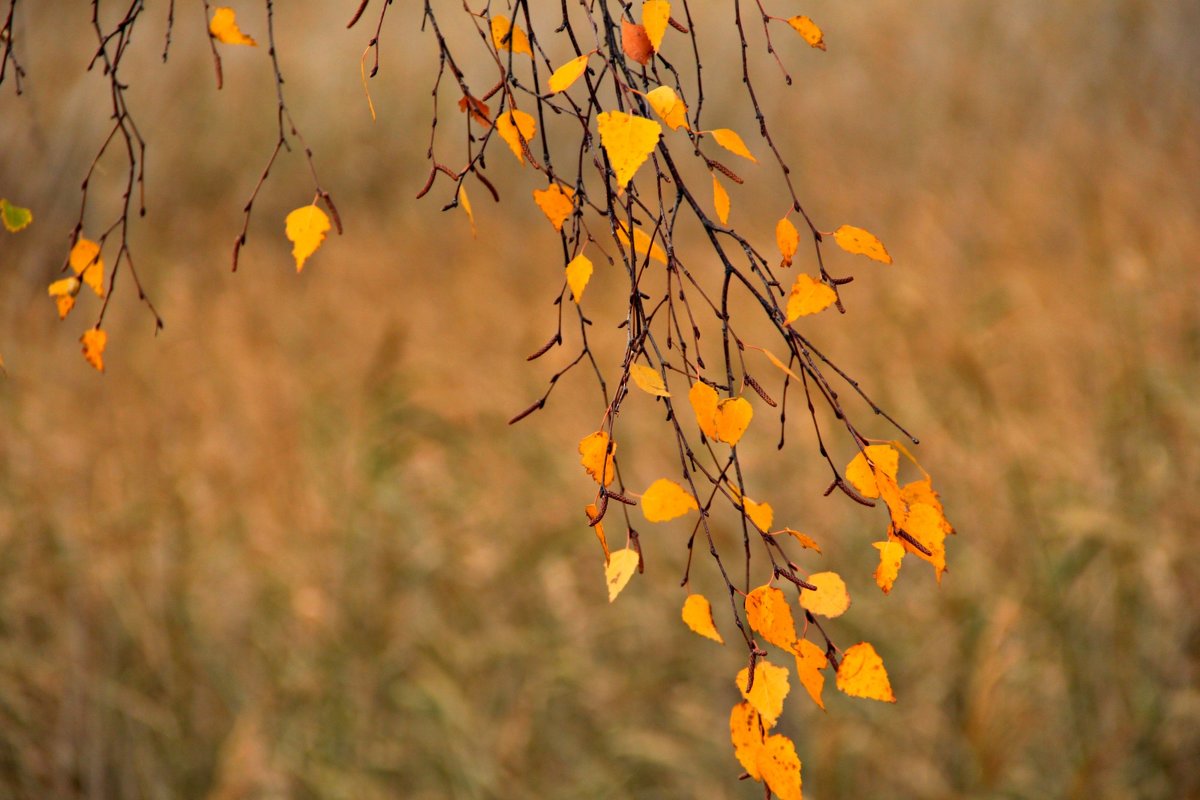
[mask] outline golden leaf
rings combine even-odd
[[[289,241],[293,242],[293,253],[298,274],[302,269],[307,259],[321,246],[331,226],[329,218],[320,208],[314,204],[295,209],[287,215],[285,222],[285,234]]]
[[[636,172],[654,150],[661,136],[662,128],[658,123],[646,118],[630,115],[620,111],[598,113],[597,122],[602,145],[614,170],[618,187],[625,188]]]
[[[5,229],[12,233],[17,233],[32,223],[33,215],[30,209],[15,206],[5,199],[0,198],[0,219]]]
[[[634,24],[626,20],[622,20],[622,48],[626,56],[642,65],[647,65],[655,50],[644,27],[638,24]]]
[[[586,71],[588,60],[590,54],[584,54],[568,61],[553,72],[548,81],[549,90],[553,93],[558,93],[566,90]]]
[[[653,110],[671,130],[676,130],[680,127],[688,128],[687,117],[687,107],[672,87],[660,86],[645,95]]]
[[[749,346],[763,353],[766,357],[775,367],[791,377],[793,379],[799,381],[801,380],[800,376],[795,373],[783,362],[772,353],[764,348],[753,346]]]
[[[880,657],[870,643],[862,642],[851,647],[845,651],[836,679],[838,689],[850,696],[877,700],[892,703],[896,702],[886,670]]]
[[[490,24],[493,43],[497,50],[509,50],[517,54],[527,54],[532,58],[533,54],[528,37],[525,32],[518,27],[513,27],[509,19],[505,16],[497,15],[491,19]]]
[[[511,110],[499,116],[495,123],[496,131],[508,145],[521,164],[525,162],[525,153],[536,134],[536,123],[533,117],[526,113],[519,110]]]
[[[815,314],[826,309],[836,301],[837,297],[836,293],[832,288],[804,273],[799,273],[790,293],[787,305],[786,321],[790,323],[802,316]]]
[[[225,44],[235,45],[256,46],[256,41],[242,32],[237,24],[235,11],[231,8],[218,6],[214,9],[214,13],[209,26],[209,32],[212,37]]]
[[[694,411],[698,425],[703,433],[714,441],[717,437],[716,422],[716,415],[719,397],[715,389],[703,382],[698,380],[693,385],[689,393],[689,401]]]
[[[853,254],[862,254],[874,260],[887,264],[894,262],[881,241],[871,233],[863,229],[847,225],[841,225],[833,234],[836,243],[844,250]]]
[[[104,372],[103,354],[107,343],[107,334],[104,330],[97,328],[87,330],[81,337],[82,350],[85,360],[100,372]]]
[[[877,584],[885,594],[889,594],[899,573],[905,552],[904,548],[900,542],[894,541],[876,542],[872,545],[879,550],[880,561],[874,573],[874,578]]]
[[[604,553],[606,566],[610,562],[611,556],[602,521],[590,526],[597,537]],[[597,506],[593,503],[586,506],[585,513],[590,523],[599,513]]]
[[[581,456],[581,464],[592,478],[599,484],[602,478],[604,487],[610,485],[615,475],[614,459],[616,446],[615,442],[610,443],[608,434],[604,431],[598,431],[585,437],[579,442],[578,449]]]
[[[832,618],[840,616],[848,609],[851,601],[843,579],[837,573],[831,572],[813,573],[807,578],[807,582],[817,587],[816,591],[802,588],[800,594],[800,604],[812,613]]]
[[[720,146],[733,153],[751,161],[757,163],[757,159],[752,155],[739,135],[734,130],[721,128],[708,131],[715,139]]]
[[[824,705],[822,696],[825,677],[821,671],[828,666],[828,660],[824,651],[817,645],[806,639],[801,639],[794,649],[798,678],[814,702],[824,710]]]
[[[789,528],[776,532],[776,535],[785,534],[790,535],[797,540],[801,547],[814,550],[818,553],[822,552],[816,541],[807,535]]]
[[[773,793],[781,800],[802,800],[801,764],[792,741],[782,734],[774,734],[766,739],[757,754],[757,768],[762,779]]]
[[[945,542],[946,526],[944,518],[938,510],[925,503],[917,503],[909,506],[902,529],[930,551],[929,555],[923,553],[906,540],[901,539],[900,543],[903,549],[934,565],[936,577],[939,583],[946,569]]]
[[[791,266],[799,244],[799,233],[794,224],[785,217],[780,219],[776,226],[775,233],[777,245],[782,255],[782,261],[781,266],[786,267]]]
[[[665,0],[646,0],[642,6],[642,24],[651,45],[656,53],[659,50],[670,20],[670,3]]]
[[[744,697],[761,716],[766,729],[773,727],[782,712],[784,701],[790,689],[788,678],[788,670],[784,667],[775,666],[764,660],[759,660],[755,666],[755,678],[748,694],[746,690],[749,674],[748,668],[740,669],[736,679],[736,684]]]
[[[80,238],[73,247],[69,255],[69,264],[76,275],[100,297],[104,297],[104,262],[101,256],[101,249],[99,244],[85,238]]]
[[[694,593],[689,595],[686,599],[682,609],[682,618],[685,624],[695,633],[723,644],[723,638],[717,630],[713,621],[711,605],[703,595]]]
[[[583,294],[593,272],[593,264],[586,256],[580,253],[569,262],[565,270],[567,282],[575,302],[580,303]]]
[[[716,438],[731,445],[736,445],[748,427],[753,416],[753,409],[749,402],[742,397],[721,400],[718,405],[715,420]]]
[[[48,288],[48,294],[55,298],[57,309],[60,319],[65,319],[75,303],[75,297],[78,293],[82,285],[81,281],[75,277],[69,277],[52,282]]]
[[[757,763],[758,754],[765,739],[764,729],[760,715],[748,701],[744,700],[732,708],[730,719],[731,740],[735,750],[735,756],[749,775],[756,781],[761,780]]]
[[[656,370],[650,367],[634,363],[630,367],[630,375],[636,385],[645,392],[652,395],[663,397],[671,397],[670,393],[666,388],[662,375]]]
[[[759,530],[764,533],[769,532],[773,521],[773,509],[767,502],[757,503],[749,498],[743,498],[743,505],[746,515]]]
[[[714,206],[719,220],[723,224],[727,224],[731,203],[729,195],[714,174],[712,177],[713,183]]]
[[[756,588],[747,594],[745,600],[746,618],[752,629],[761,635],[769,642],[787,651],[792,651],[797,638],[794,621],[789,604],[783,592],[777,588],[766,585]]]
[[[570,217],[574,209],[574,189],[564,188],[556,183],[551,183],[545,190],[532,190],[535,202],[556,229],[560,232],[566,219]]]
[[[845,472],[846,479],[859,493],[868,498],[880,498],[880,484],[885,478],[895,484],[899,462],[899,453],[889,445],[870,445],[858,453],[847,466]]]
[[[633,232],[633,248],[635,253],[643,255],[649,254],[650,258],[666,265],[667,261],[666,252],[657,242],[652,242],[650,236],[636,227]],[[630,242],[624,222],[618,222],[617,237],[621,244],[628,247]]]
[[[625,548],[611,553],[611,557],[605,568],[606,584],[607,582],[610,603],[615,600],[637,570],[641,558],[637,551],[629,548]]]
[[[787,20],[789,25],[801,35],[812,47],[823,51],[827,49],[823,41],[823,34],[821,30],[811,19],[806,16],[795,16]]]
[[[471,205],[464,185],[460,184],[458,191],[458,199],[459,203],[469,220],[473,238],[475,238],[477,232],[475,222]]]
[[[651,522],[659,522],[668,521],[692,511],[698,511],[699,507],[695,497],[674,481],[664,478],[657,480],[648,487],[641,497],[641,508],[646,519]]]

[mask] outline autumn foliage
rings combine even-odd
[[[795,190],[786,158],[796,145],[770,127],[750,64],[763,49],[782,84],[809,58],[827,58],[825,33],[809,16],[773,16],[763,1],[751,12],[734,2],[727,25],[740,44],[742,74],[746,101],[758,124],[738,131],[731,110],[705,103],[702,67],[710,62],[686,1],[513,3],[436,9],[426,0],[422,19],[440,54],[429,75],[435,100],[428,147],[429,172],[418,196],[434,194],[467,217],[458,223],[475,235],[481,197],[536,205],[548,225],[530,235],[560,245],[560,261],[542,264],[555,300],[555,331],[529,361],[567,352],[542,395],[510,421],[517,423],[543,408],[565,375],[590,371],[599,391],[598,414],[580,420],[587,433],[575,444],[583,474],[595,484],[579,503],[601,547],[595,558],[611,603],[651,564],[634,522],[675,526],[687,556],[681,583],[682,622],[699,636],[742,652],[729,658],[732,763],[781,798],[801,798],[802,766],[794,743],[774,729],[796,684],[822,710],[827,677],[847,696],[895,703],[884,659],[869,642],[846,643],[833,622],[852,607],[842,575],[821,566],[820,533],[801,532],[803,520],[779,519],[739,456],[739,448],[762,448],[786,428],[787,403],[799,404],[829,471],[828,489],[882,513],[874,540],[858,542],[863,558],[844,569],[871,572],[882,593],[890,593],[908,556],[930,563],[936,581],[947,571],[946,537],[954,532],[932,482],[908,449],[914,439],[807,335],[806,317],[849,311],[851,274],[861,268],[869,280],[893,280],[892,257],[878,236],[857,225],[822,226]],[[110,76],[113,126],[83,179],[80,210],[58,275],[47,275],[47,293],[59,318],[75,320],[81,295],[97,306],[79,339],[86,362],[103,373],[108,336],[102,324],[123,270],[159,327],[164,321],[141,287],[127,233],[144,211],[143,142],[126,98],[120,59],[145,8],[137,2],[111,31],[98,24],[95,64]],[[338,212],[285,100],[273,23],[277,11],[268,0],[254,17],[206,3],[216,85],[224,82],[223,49],[266,45],[277,90],[278,138],[247,198],[241,232],[233,232],[232,268],[248,238],[254,204],[280,156],[294,149],[304,155],[313,188],[277,226],[290,245],[296,271],[320,267],[320,251],[330,231],[342,232]],[[114,145],[129,175],[119,216],[105,221],[89,213],[88,179]],[[590,281],[601,269],[621,275],[628,303],[619,319],[592,318]],[[662,442],[623,442],[621,419],[626,407],[654,410],[665,420]],[[772,219],[738,219],[735,199],[742,186],[782,186]],[[670,474],[631,474],[619,454],[652,446],[671,452],[679,467]],[[377,21],[360,63],[366,107],[376,115],[369,81],[379,68],[380,37],[391,2],[379,1]],[[19,92],[22,78],[10,15],[0,43],[0,81],[11,74]],[[626,334],[623,352],[599,352],[588,337],[592,325],[617,326]],[[33,222],[33,212],[0,199],[0,221],[14,236]],[[852,418],[861,409],[892,425],[896,438],[871,438]],[[719,575],[724,596],[706,597],[691,588],[692,567]],[[505,187],[492,177],[496,162],[511,159],[527,178],[519,186]],[[712,528],[719,517],[740,527],[741,547],[722,549]],[[372,4],[362,0],[350,8],[354,27]],[[443,97],[457,116],[439,119]],[[821,423],[820,406],[832,411],[833,426]],[[772,334],[749,339],[762,321]],[[746,306],[762,319],[743,323]]]

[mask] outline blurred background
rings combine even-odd
[[[179,6],[170,62],[160,64],[167,4],[150,3],[124,67],[131,108],[147,140],[147,217],[132,232],[139,273],[167,323],[160,336],[126,280],[117,284],[103,378],[82,362],[77,339],[98,310],[89,296],[60,324],[45,290],[62,263],[79,204],[78,184],[108,126],[107,81],[85,68],[96,46],[85,4],[21,3],[17,26],[27,94],[0,89],[0,195],[35,210],[32,228],[0,237],[0,530],[0,798],[756,798],[762,787],[738,780],[727,729],[742,652],[694,636],[679,621],[685,525],[641,526],[648,568],[609,606],[597,546],[580,513],[594,492],[574,449],[603,412],[592,379],[580,373],[559,387],[545,410],[511,428],[505,421],[538,397],[566,350],[529,366],[522,359],[552,335],[561,266],[557,238],[528,198],[541,183],[498,150],[491,171],[505,198],[498,207],[471,183],[480,236],[474,242],[443,181],[423,203],[412,199],[424,182],[436,51],[413,3],[389,11],[371,122],[358,67],[378,9],[346,32],[354,3],[277,3],[278,41],[290,106],[346,223],[296,277],[281,219],[313,196],[305,161],[296,153],[278,163],[258,202],[238,274],[228,271],[242,207],[275,142],[273,87],[265,48],[224,48],[225,89],[216,91],[199,9]],[[850,314],[813,323],[813,337],[923,441],[918,451],[957,529],[942,586],[912,558],[889,598],[872,584],[882,513],[831,495],[799,405],[789,421],[791,446],[777,454],[766,408],[741,449],[778,522],[810,532],[825,548],[801,563],[845,575],[855,606],[829,627],[839,645],[869,639],[885,658],[899,703],[891,707],[827,692],[824,714],[794,689],[780,727],[798,743],[808,798],[1180,798],[1200,796],[1200,558],[1200,298],[1200,5],[1137,0],[983,3],[816,0],[775,14],[807,13],[824,28],[829,52],[817,53],[780,25],[775,40],[797,82],[788,90],[755,33],[755,83],[809,210],[826,230],[847,221],[879,233],[897,261],[890,269],[841,256]],[[705,71],[711,114],[726,111],[758,152],[723,6],[698,17],[714,54]],[[621,419],[634,489],[660,474],[673,447],[653,405],[635,396]],[[745,187],[731,187],[734,223],[765,242],[787,201],[765,162]],[[124,174],[112,158],[95,181],[89,230],[110,220]],[[600,269],[590,290],[598,331],[617,321],[601,311],[620,300],[620,276]],[[265,40],[261,6],[238,2],[243,30]],[[718,584],[702,561],[692,586],[715,597]],[[859,408],[868,436],[894,435]],[[443,139],[438,154],[457,162],[457,139]]]

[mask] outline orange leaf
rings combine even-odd
[[[788,24],[802,36],[812,47],[823,51],[827,49],[823,41],[823,34],[821,30],[811,19],[806,16],[795,16],[787,20]]]
[[[743,397],[723,399],[718,404],[715,420],[716,438],[731,445],[736,445],[748,427],[753,416],[753,408]]]
[[[881,241],[871,233],[863,229],[847,225],[841,225],[833,234],[836,243],[844,250],[853,254],[862,254],[874,260],[887,264],[893,263],[892,259]]]
[[[476,226],[470,202],[464,185],[460,184],[458,191],[458,197],[459,203],[469,220],[473,238],[476,238]]]
[[[822,572],[809,575],[807,582],[818,587],[816,591],[801,588],[800,597],[800,604],[812,613],[832,618],[840,616],[847,610],[850,604],[850,598],[844,582],[838,574],[833,572]]]
[[[673,481],[664,478],[657,480],[648,487],[641,497],[641,508],[646,519],[651,522],[661,522],[670,520],[699,509],[696,499],[682,487]]]
[[[575,302],[580,303],[582,296],[593,272],[593,264],[582,252],[571,260],[565,270],[567,282]]]
[[[698,424],[702,432],[711,439],[717,439],[716,416],[719,397],[715,389],[703,382],[698,380],[693,385],[689,393],[689,400],[697,419]]]
[[[528,37],[519,27],[514,28],[508,18],[504,16],[497,15],[491,19],[490,24],[493,42],[497,50],[510,50],[514,53],[527,54],[532,58],[533,54]]]
[[[773,509],[767,502],[757,503],[749,498],[743,498],[743,505],[746,515],[759,530],[764,533],[769,532],[773,521]]]
[[[642,6],[642,24],[648,39],[655,52],[659,50],[669,23],[670,15],[670,3],[665,0],[646,0]]]
[[[548,81],[549,90],[553,93],[558,93],[566,90],[586,71],[589,54],[583,54],[565,63],[553,72]]]
[[[691,594],[686,598],[682,611],[682,618],[685,624],[695,633],[723,644],[723,638],[717,630],[713,621],[711,605],[707,599],[702,594]]]
[[[744,700],[733,707],[730,717],[731,740],[735,750],[735,756],[749,775],[756,781],[761,780],[757,763],[758,755],[765,739],[764,728],[760,715],[749,702]]]
[[[850,696],[877,700],[892,703],[896,702],[886,670],[880,657],[870,643],[862,642],[851,647],[845,652],[836,679],[838,689]]]
[[[672,87],[661,86],[644,95],[653,110],[671,130],[676,130],[680,127],[688,128],[686,116],[688,109]]]
[[[285,221],[285,235],[293,244],[293,254],[298,274],[302,269],[307,259],[321,246],[331,226],[328,216],[315,204],[297,208],[288,214]]]
[[[217,6],[209,26],[209,32],[212,37],[225,44],[252,46],[256,46],[256,41],[242,32],[237,24],[235,11],[230,8]]]
[[[496,131],[508,145],[521,164],[525,162],[525,153],[536,134],[536,122],[532,116],[519,110],[512,110],[501,115],[495,122]]]
[[[795,625],[789,604],[781,590],[767,585],[756,588],[746,595],[745,604],[747,620],[751,627],[769,642],[785,650],[791,651],[797,639]]]
[[[889,594],[899,573],[905,550],[899,541],[873,542],[874,547],[880,551],[880,562],[874,573],[874,577],[877,584],[885,594]]]
[[[489,129],[492,125],[489,106],[485,103],[470,95],[466,95],[458,101],[458,106],[462,112],[467,113],[469,110],[470,116],[483,126]]]
[[[739,135],[734,131],[730,129],[716,129],[707,132],[712,135],[720,146],[733,153],[754,162],[758,160],[752,155]]]
[[[824,710],[824,705],[822,696],[825,677],[821,671],[828,666],[828,660],[824,651],[817,645],[806,639],[800,639],[794,650],[798,678],[814,702]]]
[[[622,20],[622,48],[626,56],[640,64],[646,65],[655,51],[645,28],[641,25],[631,23],[626,20]]]
[[[836,293],[832,288],[804,273],[799,273],[790,293],[787,305],[786,321],[790,323],[802,316],[815,314],[826,309],[838,299]]]
[[[648,394],[663,397],[671,397],[670,393],[666,388],[663,378],[658,371],[650,367],[634,363],[629,366],[631,378],[638,387]]]
[[[882,479],[888,479],[895,484],[899,463],[899,453],[889,445],[870,445],[857,454],[846,467],[845,476],[848,482],[866,498],[880,498],[880,483]]]
[[[81,337],[82,349],[85,360],[100,372],[104,372],[103,354],[107,343],[107,334],[104,330],[97,328],[87,330]]]
[[[931,506],[924,503],[910,505],[902,529],[931,552],[931,556],[921,552],[910,543],[901,538],[900,543],[905,550],[934,565],[936,577],[939,582],[946,569],[945,545],[946,527],[945,520],[941,513]]]
[[[594,531],[604,552],[606,565],[610,562],[611,557],[602,521],[590,526]],[[590,523],[598,514],[598,507],[594,504],[588,504],[585,509],[585,513]]]
[[[583,438],[578,445],[578,449],[581,456],[581,464],[592,478],[599,484],[603,476],[603,486],[610,485],[615,475],[614,459],[616,446],[615,442],[610,443],[608,434],[603,431],[598,431]]]
[[[782,256],[781,266],[786,267],[791,266],[799,245],[799,232],[791,221],[784,217],[776,225],[775,233],[777,244]]]
[[[633,232],[633,248],[636,254],[649,255],[652,260],[656,260],[665,265],[667,261],[666,252],[657,242],[652,242],[650,236],[636,227]],[[628,247],[630,242],[624,223],[618,222],[617,237],[621,244]]]
[[[755,678],[748,694],[746,690],[749,674],[748,668],[741,669],[736,678],[736,684],[744,697],[761,716],[766,729],[773,727],[782,711],[784,700],[789,692],[788,671],[785,667],[778,667],[764,660],[758,660],[755,666]]]
[[[787,534],[795,538],[802,547],[807,549],[811,549],[821,554],[821,549],[814,539],[803,533],[787,528],[786,528],[775,533],[774,535]]]
[[[99,244],[85,238],[80,238],[74,245],[69,255],[69,263],[73,271],[81,278],[82,282],[90,287],[98,297],[104,297],[104,262],[101,256],[101,248]]]
[[[605,569],[606,582],[608,587],[609,601],[613,602],[627,584],[637,569],[640,562],[640,556],[637,551],[629,548],[613,551]]]
[[[757,769],[769,789],[782,800],[802,800],[801,764],[792,741],[782,734],[776,734],[767,738],[757,753]]]
[[[574,190],[569,188],[565,189],[556,183],[552,183],[545,189],[532,191],[535,202],[558,231],[562,230],[563,223],[569,218],[574,209]]]
[[[714,205],[717,215],[722,224],[727,224],[731,203],[729,195],[714,174],[712,177],[713,183]]]
[[[598,113],[597,123],[602,145],[614,170],[618,187],[624,188],[657,146],[662,132],[661,126],[652,120],[618,111]]]
[[[57,308],[60,319],[65,319],[75,303],[75,297],[78,293],[82,285],[81,281],[75,277],[69,277],[52,282],[48,288],[48,294],[55,298]]]

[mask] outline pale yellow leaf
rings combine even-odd
[[[842,615],[849,607],[851,601],[844,581],[837,573],[831,572],[813,573],[807,578],[807,582],[817,587],[816,591],[802,588],[800,594],[800,604],[812,613],[832,618]]]
[[[694,496],[676,482],[663,478],[652,483],[642,495],[640,504],[645,518],[651,522],[662,522],[671,520],[692,511],[699,511],[699,506]]]
[[[670,393],[666,388],[662,375],[656,370],[650,367],[634,363],[630,367],[630,376],[636,385],[645,392],[652,395],[663,397],[671,397]]]
[[[638,551],[628,548],[611,552],[610,558],[605,569],[605,573],[610,603],[615,600],[637,570],[640,560]]]
[[[307,259],[321,246],[331,226],[328,216],[315,204],[297,208],[288,214],[285,221],[285,235],[293,244],[293,251],[297,272],[301,271]]]
[[[703,595],[693,593],[686,598],[682,611],[682,619],[691,630],[700,635],[723,644],[723,638],[715,627],[712,614],[711,604]]]
[[[721,128],[709,131],[720,146],[733,153],[754,162],[758,160],[752,155],[739,135],[734,130]]]
[[[799,273],[789,295],[786,314],[786,321],[790,323],[803,316],[819,313],[827,308],[837,300],[836,292],[829,286],[805,273]]]
[[[225,44],[235,45],[256,46],[256,41],[242,32],[239,27],[236,20],[236,13],[232,8],[218,6],[214,10],[213,16],[209,26],[209,32],[212,37]]]
[[[657,145],[662,132],[661,126],[655,121],[617,111],[610,111],[597,114],[597,123],[602,145],[614,170],[618,187],[625,188],[638,169],[649,157]]]
[[[574,300],[577,304],[581,302],[581,298],[593,272],[593,264],[586,256],[581,253],[571,260],[566,268],[566,279]]]

